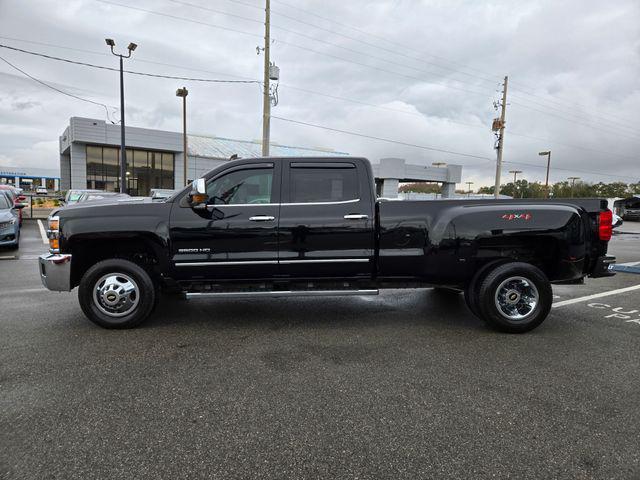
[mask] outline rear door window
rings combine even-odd
[[[289,190],[291,203],[316,203],[339,202],[359,199],[357,170],[353,164],[346,163],[337,167],[326,168],[305,166],[304,163],[291,165]]]

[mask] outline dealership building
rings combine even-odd
[[[38,187],[43,186],[50,190],[59,190],[60,180],[59,174],[57,169],[40,168],[30,167],[22,167],[4,166],[0,165],[0,184],[6,184],[18,187],[26,191],[34,190]]]
[[[116,192],[119,188],[120,126],[96,119],[73,117],[60,138],[60,190],[89,188]],[[126,171],[128,191],[131,195],[147,196],[152,188],[176,189],[184,185],[183,170],[184,155],[182,133],[126,126]],[[458,165],[448,165],[442,168],[411,164],[400,158],[385,158],[377,161],[373,158],[373,168],[379,196],[397,198],[399,182],[427,181],[438,182],[443,185],[442,197],[450,197],[454,195],[456,183],[461,181],[462,167]],[[257,141],[248,141],[197,135],[188,135],[187,180],[193,180],[225,162],[235,155],[241,158],[261,158],[261,143]],[[311,157],[344,156],[349,154],[329,150],[287,146],[271,143],[270,154],[275,157]]]
[[[114,191],[119,189],[120,126],[95,119],[72,117],[60,139],[60,173],[62,190],[73,188],[83,189],[87,188]],[[183,170],[184,155],[182,133],[133,127],[126,127],[126,173],[129,193],[133,195],[148,195],[151,188],[175,189],[184,185]],[[188,151],[187,172],[188,180],[192,180],[228,161],[234,155],[243,158],[261,157],[261,143],[256,141],[245,141],[197,135],[188,135],[187,146]],[[270,150],[271,156],[343,156],[348,154],[334,151],[271,144]]]

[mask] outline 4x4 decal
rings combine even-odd
[[[504,219],[508,221],[517,220],[523,220],[527,221],[531,219],[533,217],[531,213],[509,213],[502,215],[501,219]]]

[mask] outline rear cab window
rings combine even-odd
[[[290,203],[328,203],[354,201],[360,200],[358,171],[354,164],[349,162],[321,163],[292,162],[290,165],[288,187]]]

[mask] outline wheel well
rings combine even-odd
[[[158,254],[151,241],[141,236],[132,237],[102,238],[90,238],[76,239],[70,243],[69,249],[73,257],[71,268],[71,284],[72,288],[78,285],[84,274],[91,266],[100,261],[111,258],[119,258],[129,260],[145,269],[151,275],[152,279],[157,280],[159,276],[156,268],[159,262]]]
[[[479,244],[478,249],[476,268],[477,272],[486,271],[490,268],[506,262],[521,262],[530,264],[537,267],[550,279],[556,277],[557,263],[560,253],[558,242],[556,238],[544,236],[520,236],[487,240]]]

